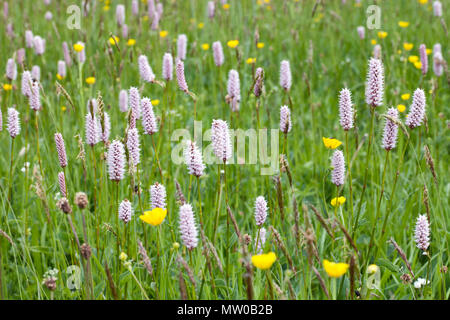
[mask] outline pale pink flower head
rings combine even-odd
[[[173,79],[173,58],[171,54],[169,53],[165,53],[163,57],[162,72],[162,76],[164,80],[169,81]]]
[[[21,91],[23,95],[29,98],[31,97],[31,91],[32,79],[30,71],[25,70],[22,74],[21,87]]]
[[[32,68],[31,72],[31,76],[33,80],[38,81],[40,81],[41,73],[40,67],[36,65],[35,64]]]
[[[439,1],[434,1],[433,4],[433,10],[434,16],[438,17],[442,17],[442,3]]]
[[[139,12],[139,1],[137,0],[133,0],[132,3],[132,13],[134,16],[138,16]]]
[[[203,165],[203,160],[201,152],[198,148],[195,142],[189,140],[186,144],[184,151],[185,162],[187,166],[189,174],[199,177],[203,175],[205,167],[204,163]]]
[[[216,66],[220,67],[219,66],[223,65],[224,61],[224,55],[222,46],[220,41],[214,41],[212,45],[214,61],[216,65]]]
[[[185,34],[181,34],[178,36],[177,43],[177,58],[183,60],[187,59],[186,58],[187,46],[187,37]]]
[[[417,219],[415,230],[415,241],[417,246],[420,250],[425,251],[427,250],[430,244],[430,227],[429,222],[426,215],[419,215]]]
[[[21,128],[20,123],[19,112],[14,108],[8,108],[8,116],[7,129],[11,137],[11,138],[15,138],[20,132]]]
[[[157,12],[159,17],[162,17],[163,11],[163,4],[162,2],[158,2],[156,5],[156,12]]]
[[[444,65],[445,65],[441,50],[441,45],[438,43],[433,46],[433,71],[435,74],[435,75],[439,77],[442,76],[444,69]]]
[[[157,30],[159,28],[159,24],[160,18],[161,17],[158,13],[158,12],[155,11],[153,15],[153,21],[152,19],[151,29],[153,30]]]
[[[345,131],[352,129],[354,125],[353,122],[354,111],[352,102],[351,97],[351,93],[349,89],[345,88],[341,90],[339,100],[339,107],[340,123],[342,127]]]
[[[38,111],[42,109],[41,101],[40,96],[40,86],[38,81],[32,81],[31,86],[31,90],[30,97],[29,101],[31,109],[35,110],[33,111]]]
[[[118,4],[116,7],[116,21],[118,26],[121,27],[125,22],[125,6],[122,4]]]
[[[289,91],[291,87],[292,83],[292,78],[290,66],[289,61],[285,60],[284,59],[281,63],[280,68],[280,85],[285,91]]]
[[[127,146],[128,152],[130,156],[130,162],[132,167],[135,168],[140,162],[140,148],[139,137],[139,133],[137,128],[133,128],[133,129],[128,130],[127,141]]]
[[[290,110],[288,106],[284,105],[285,106],[281,106],[280,111],[280,131],[281,131],[285,134],[286,134],[291,131],[292,124],[291,121],[291,114]]]
[[[182,60],[178,59],[177,58],[176,65],[176,70],[177,82],[180,90],[186,93],[188,93],[189,92],[187,83],[185,77],[184,68],[184,64]]]
[[[181,236],[183,243],[188,250],[192,250],[197,247],[198,241],[198,233],[197,228],[195,222],[194,215],[191,204],[186,203],[180,207],[179,214],[179,224]]]
[[[147,56],[143,55],[140,55],[138,59],[138,63],[140,76],[143,81],[148,82],[154,82],[155,78],[155,76],[149,64]]]
[[[389,151],[395,148],[397,140],[398,132],[398,124],[391,120],[387,118],[385,124],[383,136],[382,145],[385,150]],[[398,120],[398,110],[395,108],[389,108],[386,114],[394,119]]]
[[[425,92],[419,88],[414,91],[413,97],[413,101],[410,107],[410,110],[407,116],[405,123],[408,126],[412,129],[421,125],[425,116],[426,103]]]
[[[239,75],[237,71],[232,69],[233,70],[230,70],[228,75],[227,90],[228,93],[227,98],[228,102],[230,105],[232,111],[235,112],[239,111],[239,106],[241,97],[240,92],[240,82]]]
[[[129,95],[128,99],[130,107],[135,118],[136,119],[140,119],[141,117],[141,101],[139,92],[137,88],[132,86],[129,90]]]
[[[419,48],[420,57],[421,63],[421,70],[423,75],[426,75],[428,70],[428,57],[426,52],[426,48],[425,44],[421,44]]]
[[[34,44],[34,36],[31,30],[26,30],[25,33],[25,43],[27,48],[33,48]]]
[[[16,80],[17,76],[17,66],[15,61],[13,60],[15,59],[10,58],[9,60],[8,58],[6,69],[6,77],[11,81]]]
[[[381,60],[381,45],[378,44],[374,46],[373,51],[373,56],[376,60],[377,59]]]
[[[333,169],[332,171],[331,178],[332,183],[333,183],[337,186],[343,185],[344,184],[345,174],[345,162],[343,153],[339,150],[336,150],[333,155],[332,158],[331,165]]]
[[[148,17],[150,21],[154,18],[156,18],[155,16],[156,12],[156,8],[154,0],[149,0],[147,1],[148,7]]]
[[[122,37],[125,39],[129,38],[128,37],[128,26],[127,24],[123,24],[122,29]]]
[[[62,47],[63,45],[63,50],[64,60],[66,64],[69,68],[72,66],[72,60],[67,42],[63,42]]]
[[[264,197],[262,196],[258,196],[255,201],[255,211],[254,213],[257,227],[258,226],[262,226],[266,220],[267,216],[268,208],[267,203]]]
[[[122,89],[119,94],[119,108],[121,112],[127,112],[128,110],[128,94],[127,90],[123,89]]]
[[[58,74],[63,78],[67,77],[66,76],[66,65],[65,61],[61,60],[59,60],[58,63]]]
[[[360,39],[364,39],[365,37],[365,30],[364,26],[358,26],[357,28],[357,32]]]
[[[152,135],[158,131],[158,128],[155,115],[154,113],[152,104],[150,99],[148,98],[142,98],[141,102],[142,112],[142,121],[144,132],[144,134]]]
[[[60,165],[63,168],[67,166],[67,157],[65,147],[64,140],[61,133],[55,133],[54,137]]]
[[[45,51],[45,39],[39,36],[34,36],[33,41],[33,46],[37,55],[43,55]]]
[[[118,140],[114,140],[110,145],[108,151],[107,157],[108,171],[110,180],[118,182],[124,178],[125,168],[125,152],[123,144]]]
[[[100,130],[98,126],[99,124],[97,118],[95,114],[91,114],[90,112],[86,115],[85,120],[85,125],[86,143],[92,147],[99,142],[100,132]]]
[[[126,223],[130,222],[133,214],[133,211],[132,206],[130,201],[126,199],[125,199],[120,203],[119,207],[118,216],[119,214],[119,219]]]
[[[215,15],[215,5],[214,1],[208,1],[208,17],[211,19],[213,19]]]
[[[53,16],[52,12],[48,11],[45,13],[45,19],[49,21],[52,20]]]
[[[211,130],[211,140],[214,152],[215,156],[225,163],[229,159],[231,158],[232,154],[231,140],[227,122],[219,119],[217,120],[213,120]]]
[[[384,88],[384,74],[383,65],[380,59],[372,58],[369,61],[369,65],[365,93],[366,99],[366,103],[372,107],[381,106],[383,102]]]
[[[23,65],[23,64],[25,60],[25,55],[26,53],[24,48],[21,48],[17,50],[17,62],[19,65]]]
[[[167,205],[166,204],[166,191],[165,187],[157,182],[155,184],[150,187],[151,205],[152,209],[158,208],[165,209],[166,209]]]

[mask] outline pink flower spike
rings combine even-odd
[[[133,211],[132,206],[130,201],[126,199],[125,199],[120,203],[119,208],[119,213],[118,211],[119,219],[121,220],[125,223],[127,223],[131,221],[131,218],[133,214]]]
[[[181,206],[179,212],[179,224],[181,236],[183,243],[187,248],[188,250],[192,250],[197,247],[198,241],[198,233],[197,228],[195,222],[193,210],[191,205],[187,203]]]
[[[67,157],[65,147],[64,140],[61,133],[55,133],[54,137],[60,165],[63,168],[67,166]]]

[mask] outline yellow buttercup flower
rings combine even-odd
[[[66,106],[61,106],[61,111],[63,111],[63,112],[67,110]]]
[[[428,0],[419,0],[419,3],[422,4],[427,4],[428,2]]]
[[[3,88],[5,91],[9,91],[12,90],[12,85],[10,84],[5,84],[4,83]]]
[[[399,21],[398,24],[400,27],[404,28],[408,27],[410,23],[406,21]]]
[[[164,220],[167,214],[167,209],[158,208],[152,209],[154,210],[144,212],[144,215],[140,215],[140,219],[145,222],[153,226],[157,226],[161,224]]]
[[[77,43],[73,45],[74,50],[78,52],[80,52],[84,49],[84,45],[80,44],[81,43]]]
[[[119,256],[119,259],[122,261],[126,261],[128,257],[126,253],[125,252],[121,252]]]
[[[230,4],[227,3],[223,5],[223,9],[228,10],[230,8]]]
[[[246,61],[247,64],[252,64],[256,63],[256,58],[248,58]]]
[[[426,54],[429,55],[432,53],[432,49],[428,48],[426,50]]]
[[[86,83],[91,85],[95,83],[96,81],[95,77],[89,77],[85,79]]]
[[[410,98],[410,94],[408,93],[404,93],[406,94],[402,94],[401,97],[402,100],[408,100]]]
[[[417,69],[421,69],[422,67],[422,63],[419,61],[415,62],[414,61],[414,65]]]
[[[265,44],[262,42],[258,42],[257,45],[258,50],[259,49],[264,48]]]
[[[338,278],[345,274],[349,268],[349,264],[343,263],[337,263],[331,262],[325,259],[324,261],[323,259],[323,264],[324,268],[328,275],[329,276],[334,278]]]
[[[129,40],[128,38],[127,45],[128,46],[132,46],[136,44],[136,40],[131,38]]]
[[[274,252],[270,252],[266,254],[263,254],[253,255],[251,259],[254,266],[259,269],[264,270],[266,270],[270,268],[276,260],[277,258],[275,253]]]
[[[403,42],[403,47],[406,51],[410,51],[413,47],[414,45],[411,43],[409,43],[405,42],[404,44]]]
[[[153,106],[156,106],[160,104],[160,100],[158,99],[153,99],[155,100],[151,100],[151,102]]]
[[[61,80],[65,77],[63,77],[58,73],[57,72],[56,76],[58,80]]]
[[[237,47],[239,43],[239,41],[237,40],[231,40],[227,42],[228,47],[233,48]]]
[[[161,30],[159,34],[161,38],[165,38],[168,34],[168,31],[164,30]]]
[[[204,51],[205,49],[205,51],[209,49],[210,47],[210,45],[206,43],[203,43],[201,46]]]
[[[204,23],[202,22],[197,25],[198,29],[203,29],[204,27]]]
[[[414,63],[418,61],[419,61],[419,57],[415,55],[412,55],[408,57],[408,61],[412,63]]]
[[[346,199],[346,198],[342,196],[337,198],[336,197],[331,200],[331,205],[334,207],[338,207],[344,203],[345,203]]]
[[[371,43],[372,45],[376,45],[377,43],[378,42],[374,39],[371,39]]]
[[[387,37],[388,33],[384,31],[379,31],[378,33],[378,37],[381,39],[383,39]]]
[[[406,106],[402,104],[398,104],[400,105],[397,105],[397,108],[399,112],[404,112],[406,110]]]
[[[376,264],[372,264],[368,266],[367,271],[369,274],[373,274],[377,272],[379,269],[379,268]]]
[[[342,142],[336,139],[331,138],[327,138],[323,137],[323,142],[326,148],[330,149],[334,149],[341,145],[342,143]]]
[[[402,53],[402,50],[398,50],[397,53],[400,54]]]
[[[120,37],[115,36],[114,37],[110,37],[109,39],[109,43],[112,45],[115,45],[115,43],[118,43],[120,39],[118,38]]]
[[[180,244],[178,242],[174,242],[172,245],[172,248],[175,249],[179,249],[180,248]]]

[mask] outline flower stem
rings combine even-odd
[[[358,205],[358,207],[356,215],[356,219],[352,232],[352,237],[353,239],[357,228],[361,210],[363,200],[364,200],[365,191],[367,187],[367,181],[369,168],[370,158],[371,148],[373,137],[373,133],[375,108],[371,106],[371,114],[370,133],[367,154],[367,162],[365,170],[364,181],[363,187]]]

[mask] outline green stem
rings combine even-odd
[[[367,187],[367,181],[369,168],[370,158],[371,148],[373,137],[374,118],[375,112],[375,108],[371,106],[371,114],[370,133],[368,145],[367,158],[365,171],[364,182],[363,187],[358,205],[355,224],[354,225],[352,233],[352,238],[354,238],[354,235],[358,226],[359,219],[363,200],[364,200],[365,191]]]

